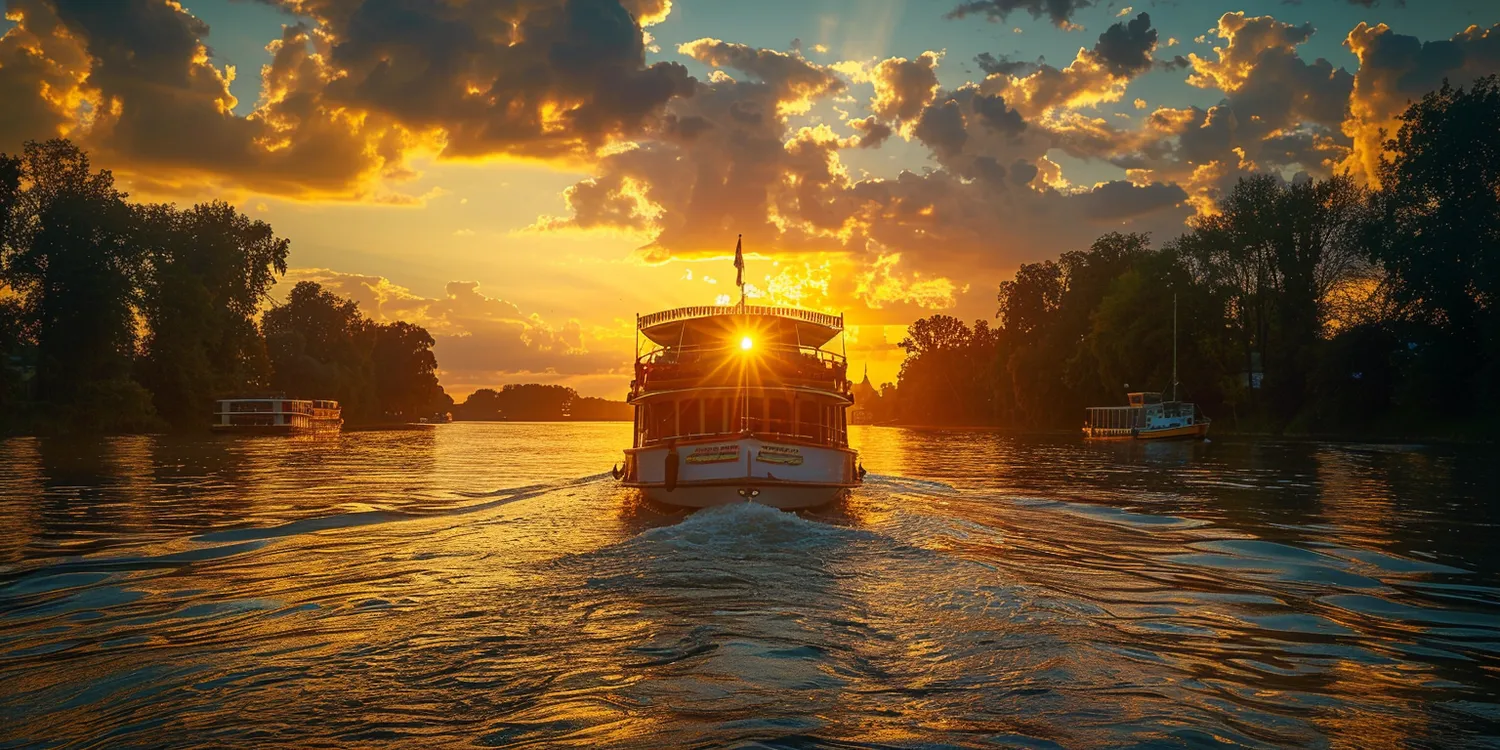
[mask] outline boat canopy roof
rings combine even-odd
[[[696,345],[740,332],[753,333],[758,338],[819,348],[843,331],[843,315],[834,315],[795,308],[763,306],[694,306],[677,308],[638,317],[638,330],[649,339],[660,346]]]

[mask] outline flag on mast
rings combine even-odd
[[[742,250],[742,235],[739,235],[735,250],[734,265],[737,271],[736,285],[740,288],[743,297],[744,278],[743,280],[744,270],[744,260]]]

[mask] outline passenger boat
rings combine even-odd
[[[616,472],[624,485],[640,489],[653,502],[698,508],[741,502],[755,502],[783,509],[815,507],[842,497],[861,482],[863,471],[848,444],[846,413],[853,401],[845,357],[822,348],[844,333],[843,316],[793,308],[746,305],[743,290],[743,254],[738,244],[735,262],[742,296],[739,305],[676,308],[637,318],[637,362],[628,402],[634,407],[633,446],[625,451],[624,468]]]
[[[337,431],[342,427],[341,408],[336,400],[303,400],[274,396],[270,397],[236,398],[218,400],[211,429],[216,432],[236,432],[270,434],[283,434]]]
[[[1173,300],[1173,334],[1172,399],[1164,401],[1160,392],[1136,392],[1127,394],[1128,406],[1088,407],[1083,428],[1084,437],[1092,439],[1130,439],[1151,440],[1174,439],[1206,439],[1211,420],[1199,414],[1195,404],[1177,400],[1178,379],[1177,374],[1177,308],[1175,294]]]
[[[1128,406],[1089,407],[1083,430],[1085,437],[1095,439],[1132,439],[1149,440],[1172,439],[1205,439],[1211,420],[1198,414],[1195,404],[1174,400],[1163,401],[1161,392],[1137,392],[1128,394]]]

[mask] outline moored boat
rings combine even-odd
[[[1086,409],[1087,417],[1083,428],[1084,436],[1093,439],[1202,439],[1207,436],[1210,420],[1199,414],[1194,404],[1175,400],[1164,401],[1160,392],[1138,392],[1128,394],[1128,406],[1090,407]]]
[[[844,357],[822,348],[843,333],[843,316],[793,308],[746,305],[743,293],[743,258],[738,245],[735,256],[742,294],[739,305],[676,308],[637,318],[637,330],[646,351],[639,345],[629,401],[634,408],[633,446],[626,451],[621,483],[642,490],[650,500],[667,504],[698,508],[747,501],[784,509],[814,507],[838,499],[862,481],[856,453],[848,447],[846,413],[853,400]]]
[[[216,432],[234,432],[272,434],[283,434],[337,431],[342,427],[341,408],[337,401],[292,399],[279,396],[218,399],[211,429]]]
[[[1130,439],[1153,440],[1176,439],[1206,439],[1211,420],[1198,412],[1195,404],[1177,400],[1177,308],[1174,294],[1173,312],[1172,399],[1164,401],[1161,392],[1137,392],[1127,394],[1128,406],[1088,407],[1083,428],[1084,437],[1092,439]]]

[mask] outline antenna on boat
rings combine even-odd
[[[741,292],[740,307],[744,309],[746,302],[744,276],[744,271],[745,265],[742,250],[742,234],[737,236],[737,242],[735,250],[734,265],[737,270],[736,284]]]
[[[1172,384],[1172,401],[1176,402],[1178,398],[1177,348],[1178,329],[1177,318],[1177,295],[1174,291],[1173,304],[1173,361]]]

